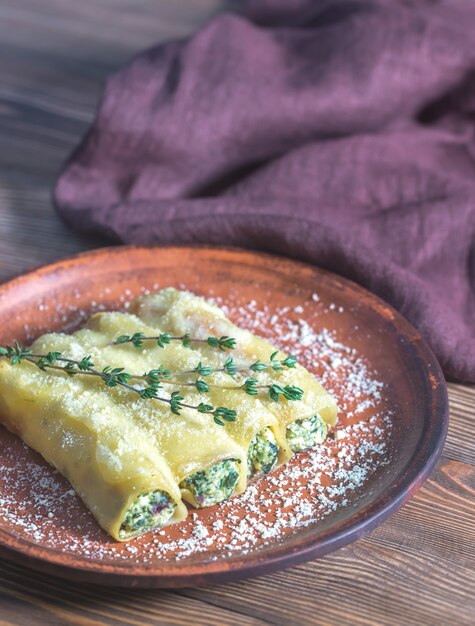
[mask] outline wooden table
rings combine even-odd
[[[451,419],[448,440],[441,462],[422,491],[394,517],[361,540],[322,559],[272,575],[229,585],[176,591],[128,591],[78,585],[55,579],[0,561],[0,623],[25,626],[44,624],[118,625],[167,624],[305,624],[457,625],[475,623],[475,521],[474,517],[475,411],[475,388],[450,383]],[[233,3],[216,0],[40,0],[2,0],[0,12],[0,281],[33,267],[107,242],[81,237],[69,231],[56,217],[50,202],[51,188],[60,166],[92,120],[104,79],[136,52],[157,41],[187,34],[221,9],[232,8]]]

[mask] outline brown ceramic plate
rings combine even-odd
[[[342,409],[338,429],[322,448],[294,456],[289,465],[254,483],[246,494],[225,504],[192,514],[187,522],[126,544],[117,544],[102,532],[66,482],[36,454],[0,427],[1,488],[0,555],[38,569],[78,580],[135,587],[177,587],[230,580],[265,573],[323,555],[364,535],[403,505],[428,476],[442,450],[447,426],[447,397],[444,379],[436,359],[413,327],[385,303],[353,283],[317,268],[274,256],[233,249],[176,247],[154,248],[121,247],[98,250],[31,272],[0,287],[0,342],[26,342],[46,331],[74,329],[94,310],[125,308],[133,295],[167,286],[187,288],[225,304],[232,318],[296,354],[335,393]]]

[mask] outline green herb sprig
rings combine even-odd
[[[138,349],[142,348],[145,341],[154,341],[158,347],[162,348],[174,341],[181,342],[184,347],[192,347],[192,343],[204,343],[223,351],[227,349],[233,350],[236,345],[236,341],[233,337],[224,336],[218,337],[210,336],[206,339],[191,338],[188,333],[181,336],[173,336],[168,333],[162,333],[156,336],[145,336],[144,333],[137,332],[132,335],[122,335],[109,345],[119,345],[128,343],[132,343]]]
[[[186,370],[174,372],[174,375],[188,375],[197,373],[202,376],[208,376],[215,373],[225,372],[232,377],[239,373],[246,372],[260,372],[268,370],[280,371],[286,368],[291,369],[296,368],[297,360],[294,356],[288,355],[285,359],[281,360],[275,359],[279,352],[277,351],[270,356],[269,362],[265,363],[259,360],[249,365],[241,366],[237,366],[232,357],[228,357],[222,368],[212,368],[207,366],[203,366],[201,362],[192,370]]]
[[[248,377],[241,387],[248,395],[254,396],[258,395],[260,389],[268,389],[268,397],[276,402],[279,402],[279,396],[281,396],[288,400],[293,401],[301,400],[303,396],[304,392],[301,388],[291,385],[282,386],[275,384],[263,385],[259,385],[257,379]]]
[[[16,341],[14,345],[0,346],[0,355],[10,360],[12,365],[18,364],[25,360],[32,363],[44,371],[50,369],[62,371],[71,377],[79,374],[95,376],[101,379],[108,388],[120,386],[138,394],[142,399],[153,399],[169,404],[172,413],[180,415],[182,409],[187,408],[198,411],[200,413],[212,415],[215,422],[223,427],[225,421],[231,422],[236,420],[237,414],[235,410],[224,407],[214,407],[213,405],[201,403],[197,405],[191,405],[185,402],[185,397],[175,390],[170,394],[170,398],[159,396],[158,391],[162,386],[158,377],[159,370],[153,370],[142,376],[135,376],[125,372],[124,368],[113,368],[109,366],[104,367],[101,371],[96,369],[90,355],[79,360],[63,357],[61,352],[50,352],[46,354],[35,354],[29,349],[22,348]],[[130,380],[139,378],[145,380],[148,385],[144,388],[138,388],[129,384]],[[58,365],[62,362],[66,365]]]
[[[172,391],[169,398],[161,397],[158,392],[165,385],[173,385],[179,387],[193,387],[201,394],[207,393],[213,388],[242,390],[249,395],[257,396],[260,390],[266,390],[268,398],[278,403],[281,397],[291,401],[301,400],[305,392],[298,387],[290,385],[281,386],[274,383],[262,384],[255,378],[248,378],[241,384],[231,386],[210,384],[201,378],[223,371],[235,380],[236,374],[244,372],[280,371],[286,368],[295,368],[297,360],[292,354],[281,360],[277,359],[278,351],[274,352],[267,363],[258,360],[250,365],[238,367],[231,356],[227,358],[222,367],[214,368],[204,365],[200,361],[196,367],[190,370],[172,372],[166,368],[158,367],[140,375],[130,374],[122,367],[105,366],[101,371],[96,369],[90,355],[86,356],[79,360],[64,357],[61,352],[53,351],[43,354],[34,354],[30,349],[22,348],[17,341],[13,344],[0,348],[0,355],[10,360],[13,366],[26,360],[34,364],[43,371],[47,369],[61,371],[70,376],[81,374],[99,377],[108,388],[121,386],[140,395],[144,399],[153,399],[169,404],[172,413],[179,415],[183,408],[193,409],[200,413],[212,415],[215,422],[223,427],[225,421],[230,422],[236,420],[236,411],[225,407],[215,407],[211,404],[201,403],[193,405],[184,402],[185,398],[179,391]],[[208,337],[208,344],[223,349],[230,346],[234,339],[224,336],[220,338]],[[146,339],[160,339],[144,337],[140,332],[132,336],[122,335],[116,342],[140,344]],[[191,382],[172,380],[172,376],[197,375],[201,377]],[[128,384],[134,379],[147,384],[142,388]],[[192,341],[186,336],[174,338],[167,335],[168,340]],[[162,334],[160,341],[165,345],[167,341]]]

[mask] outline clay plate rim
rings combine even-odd
[[[400,338],[405,339],[408,363],[425,376],[423,428],[419,447],[408,463],[404,471],[385,493],[380,495],[363,509],[343,522],[327,529],[316,539],[311,536],[305,537],[289,546],[285,544],[242,556],[234,556],[224,560],[195,563],[179,562],[172,565],[176,573],[167,572],[167,564],[159,568],[150,564],[110,563],[92,559],[80,562],[72,555],[36,544],[0,528],[0,557],[44,572],[78,581],[133,588],[184,587],[223,582],[264,574],[320,557],[354,541],[383,522],[411,498],[429,476],[442,452],[448,428],[448,400],[446,384],[442,371],[434,355],[420,335],[406,319],[381,299],[349,280],[307,264],[270,254],[229,247],[201,246],[159,246],[155,247],[119,246],[98,249],[73,256],[28,272],[0,285],[0,302],[7,292],[49,274],[62,273],[79,266],[87,267],[92,260],[109,264],[113,256],[138,257],[162,250],[171,255],[183,256],[192,251],[197,255],[230,256],[264,264],[279,264],[280,268],[287,267],[294,277],[299,271],[310,272],[318,279],[325,278],[377,311],[381,318],[391,322],[392,329]]]

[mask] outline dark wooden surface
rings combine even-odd
[[[475,388],[450,384],[451,418],[448,440],[442,460],[424,488],[399,513],[363,539],[320,560],[266,577],[220,586],[174,592],[112,590],[67,583],[0,561],[0,624],[81,625],[204,624],[303,624],[454,625],[475,623]],[[0,7],[0,281],[33,267],[107,242],[78,237],[61,224],[51,208],[50,194],[58,169],[93,117],[104,79],[134,53],[157,41],[187,34],[223,8],[234,8],[237,3],[218,0],[34,0],[2,0]]]

